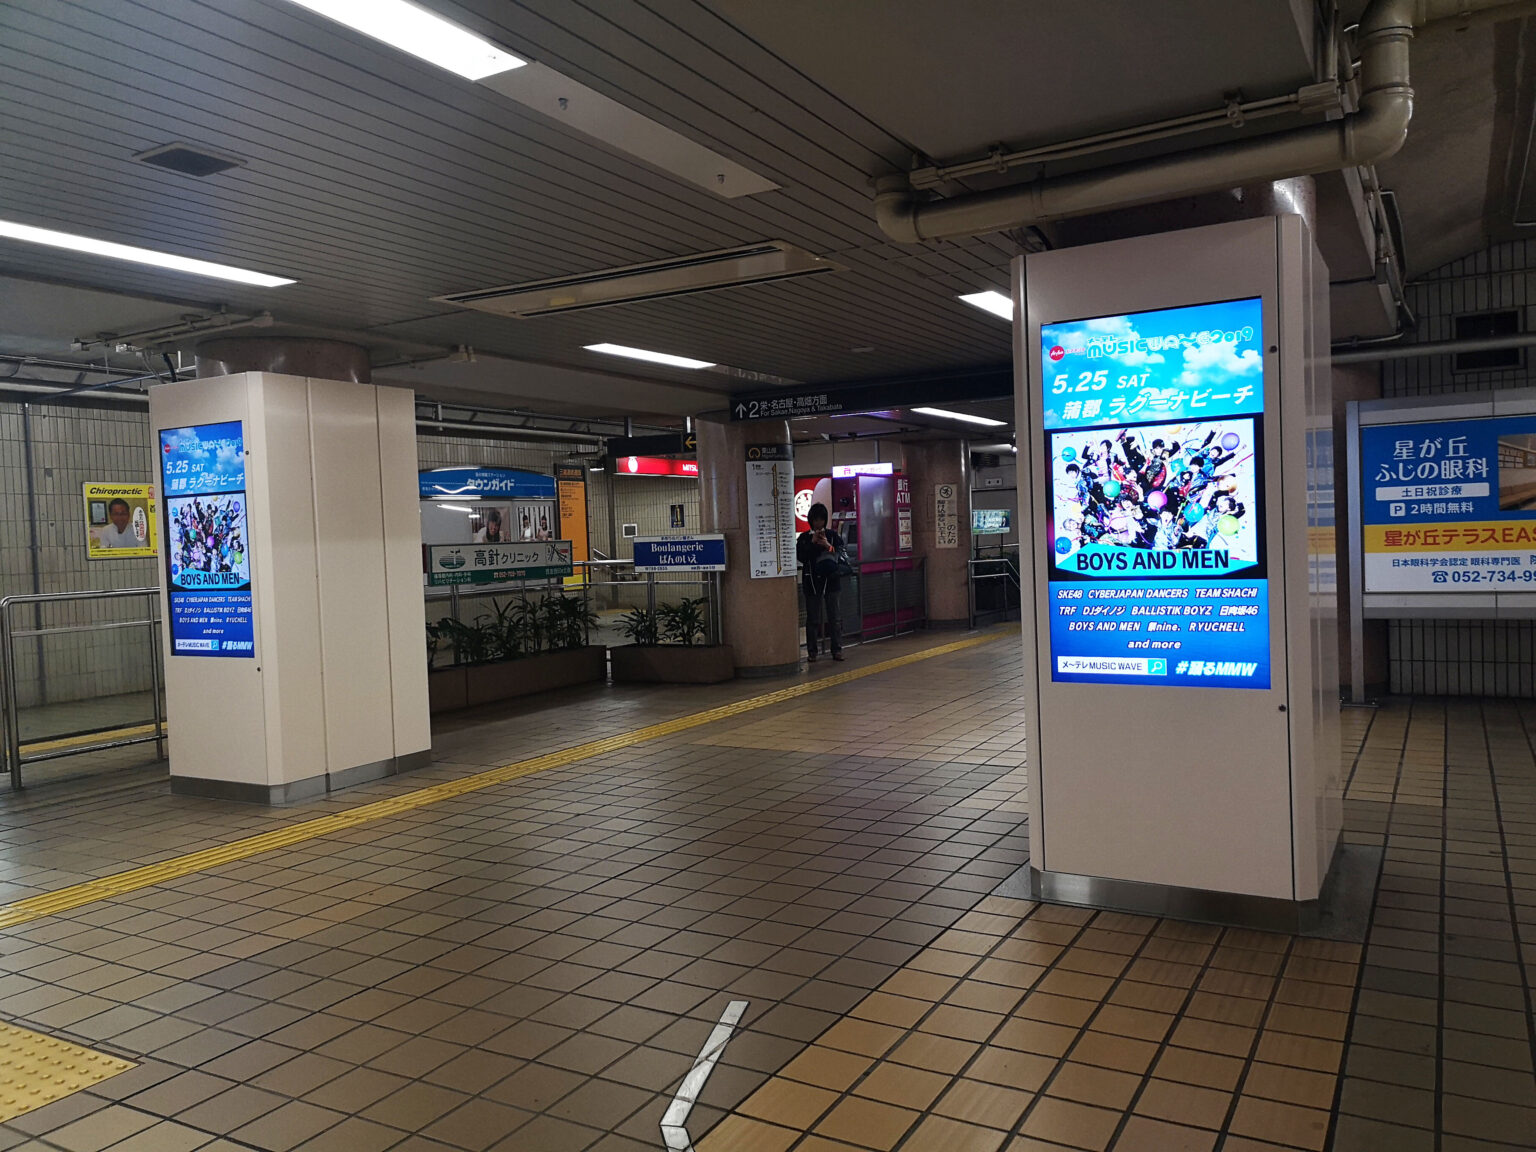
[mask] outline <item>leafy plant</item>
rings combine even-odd
[[[504,603],[493,601],[495,620],[492,626],[495,636],[495,656],[504,659],[513,659],[538,653],[544,645],[545,632],[538,606],[528,602],[524,596]]]
[[[554,595],[545,597],[540,606],[540,616],[549,649],[555,651],[579,648],[586,645],[590,628],[598,624],[598,617],[584,600],[578,597]]]
[[[454,649],[456,663],[472,663],[492,659],[497,647],[497,638],[491,628],[484,622],[490,619],[482,614],[474,623],[466,623],[453,618],[445,618],[436,624],[438,643],[445,641]]]
[[[636,607],[620,617],[616,628],[637,646],[655,646],[659,641],[658,615],[644,608]]]
[[[669,643],[692,646],[705,640],[708,628],[707,597],[684,598],[674,604],[665,604],[658,607],[659,627],[662,637]]]

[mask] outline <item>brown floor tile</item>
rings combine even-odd
[[[838,1100],[840,1089],[834,1089],[829,1085],[814,1086],[781,1076],[770,1080],[759,1088],[738,1107],[738,1111],[747,1116],[800,1131],[808,1131],[825,1112]],[[830,1070],[837,1062],[824,1057],[819,1063]],[[826,1053],[827,1057],[841,1054]]]
[[[1321,1150],[1326,1136],[1329,1117],[1326,1111],[1307,1109],[1254,1097],[1245,1096],[1240,1098],[1230,1126],[1233,1133],[1275,1141],[1300,1148]]]
[[[1112,1152],[1212,1152],[1219,1137],[1217,1133],[1139,1116],[1131,1116],[1113,1145]],[[1228,1141],[1224,1147],[1230,1148],[1232,1142]]]
[[[1005,1132],[940,1116],[929,1116],[921,1122],[908,1141],[913,1148],[926,1148],[941,1149],[945,1152],[997,1152],[1006,1138]]]
[[[891,1062],[882,1062],[874,1067],[863,1080],[852,1089],[855,1094],[897,1106],[926,1110],[951,1081],[950,1077],[936,1072],[923,1070]]]
[[[1195,1127],[1218,1130],[1224,1126],[1231,1101],[1229,1092],[1155,1079],[1148,1080],[1136,1103],[1135,1110],[1138,1114]]]
[[[1112,1109],[1123,1110],[1127,1108],[1141,1083],[1140,1077],[1124,1072],[1069,1061],[1061,1065],[1050,1082],[1049,1091],[1052,1096]]]
[[[1038,1100],[1023,1124],[1021,1134],[1095,1152],[1104,1152],[1120,1121],[1121,1114],[1046,1096]]]
[[[1006,1130],[1011,1129],[1034,1098],[1034,1094],[968,1078],[956,1079],[932,1109],[937,1114],[979,1125]]]
[[[816,1133],[882,1152],[894,1148],[919,1117],[916,1111],[856,1097],[845,1097],[817,1126]]]

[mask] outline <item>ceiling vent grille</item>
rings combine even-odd
[[[526,318],[652,300],[845,270],[842,266],[786,242],[769,240],[758,244],[520,284],[444,295],[433,300],[507,316]]]
[[[135,154],[131,159],[186,175],[201,178],[220,173],[245,164],[245,160],[210,150],[181,143],[172,143]]]

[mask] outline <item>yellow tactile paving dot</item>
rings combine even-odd
[[[739,701],[542,755],[246,838],[0,906],[0,930],[224,865],[373,822],[491,787],[795,699],[873,675],[1018,635],[1012,628],[1002,628]]]
[[[132,1062],[7,1024],[0,1024],[0,1122],[5,1122],[98,1083],[136,1066]]]

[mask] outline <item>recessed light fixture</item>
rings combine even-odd
[[[990,418],[938,408],[928,407],[914,407],[909,410],[917,414],[949,419],[991,427],[999,427],[1006,426],[1006,422]]]
[[[592,345],[584,346],[586,350],[606,354],[625,357],[687,369],[700,369],[713,367],[715,363],[610,343],[601,343]]]
[[[102,256],[181,272],[262,287],[276,287],[297,283],[292,279],[279,277],[219,264],[26,225],[0,219],[0,237],[65,249],[90,255]]]
[[[524,66],[528,62],[506,52],[478,36],[422,7],[404,0],[290,0],[295,4],[469,80],[476,81]]]
[[[1013,317],[1013,305],[1009,296],[994,290],[985,291],[960,295],[959,300],[1011,322]]]

